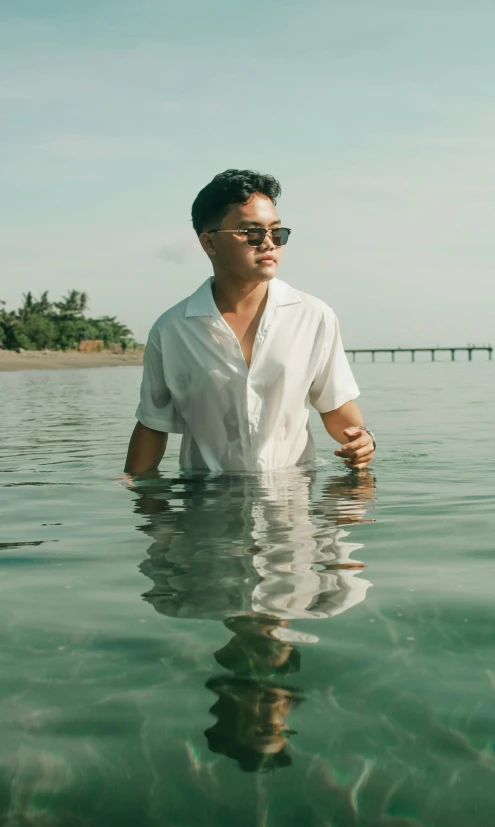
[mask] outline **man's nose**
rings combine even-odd
[[[260,249],[263,249],[263,251],[272,250],[276,248],[276,246],[273,242],[272,237],[270,232],[267,232],[263,241],[261,245],[260,244]]]

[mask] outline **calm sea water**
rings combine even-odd
[[[1,637],[0,704],[0,824],[9,827],[111,827],[232,827],[385,827],[493,825],[495,821],[495,452],[494,448],[495,362],[355,365],[366,419],[375,429],[380,447],[369,473],[353,476],[332,456],[334,445],[315,422],[320,458],[315,468],[258,476],[183,476],[178,471],[178,438],[173,438],[159,481],[139,483],[133,491],[117,485],[133,420],[141,372],[138,368],[0,374],[2,486],[0,491]]]

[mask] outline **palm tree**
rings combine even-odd
[[[22,306],[19,310],[19,317],[23,318],[33,312],[33,308],[34,300],[32,292],[28,291],[27,293],[23,293],[24,302]]]
[[[51,311],[52,307],[52,303],[48,300],[48,291],[44,291],[41,295],[39,299],[33,303],[33,312],[43,315],[47,314]]]
[[[55,307],[58,309],[61,316],[73,316],[82,315],[87,308],[88,302],[87,293],[74,290],[70,290],[66,296],[59,302],[55,302]]]

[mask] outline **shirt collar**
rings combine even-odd
[[[283,281],[275,278],[269,283],[269,298],[271,302],[273,301],[274,306],[285,306],[300,303],[301,299],[299,292]]]
[[[185,314],[186,317],[203,316],[212,316],[216,315],[216,306],[214,302],[211,287],[213,279],[209,277],[189,298],[187,304]]]
[[[185,314],[186,318],[191,317],[218,316],[218,310],[214,301],[211,288],[214,277],[210,277],[189,297],[186,308]],[[278,279],[274,278],[269,283],[269,302],[273,307],[290,305],[300,303],[301,299],[299,293],[289,285]]]

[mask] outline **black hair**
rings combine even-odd
[[[254,194],[258,193],[267,197],[275,204],[281,193],[280,183],[272,176],[249,170],[229,169],[216,175],[198,194],[192,205],[192,221],[193,227],[198,236],[207,229],[211,229],[223,219],[233,205],[246,203]]]

